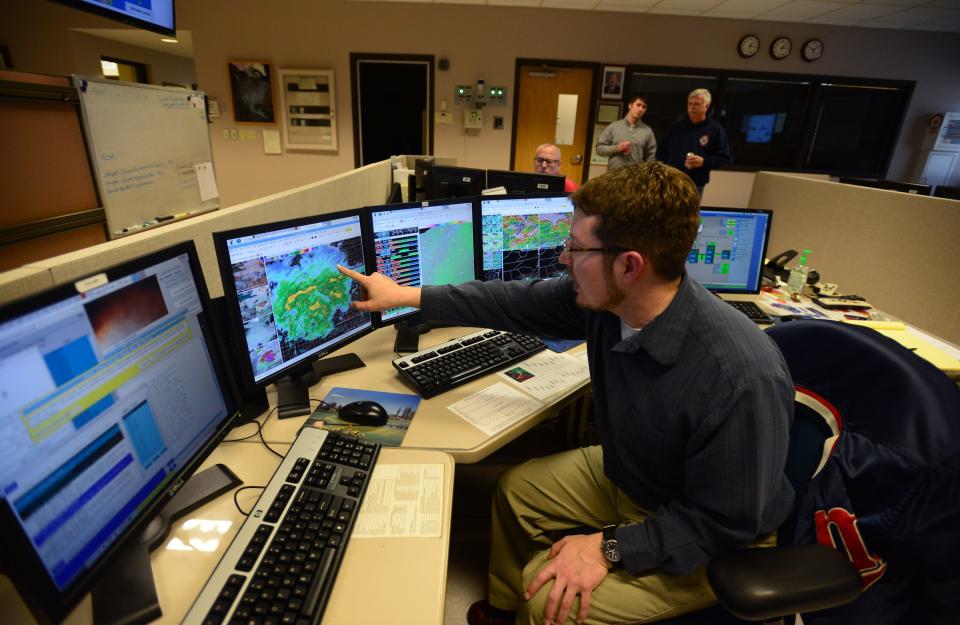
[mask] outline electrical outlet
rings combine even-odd
[[[452,116],[449,112],[445,111],[435,112],[435,122],[438,124],[452,124]]]
[[[504,126],[504,116],[493,116],[493,129],[498,130],[503,130]]]
[[[230,140],[230,130],[225,128],[222,132],[223,132],[223,139],[226,140]]]
[[[464,127],[468,129],[481,129],[483,124],[483,110],[469,109],[464,111],[465,115],[464,122]]]
[[[230,128],[232,129],[229,129],[230,139],[233,140],[238,140],[239,138],[239,133],[238,129],[234,128]]]

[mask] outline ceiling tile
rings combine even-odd
[[[807,19],[819,16],[836,10],[845,7],[847,3],[834,2],[830,2],[822,0],[794,0],[794,1],[765,13],[760,17],[764,19],[781,18],[779,19],[790,18],[789,22],[798,19]]]
[[[533,7],[537,7],[541,5],[541,0],[487,0],[490,5],[512,6]]]
[[[924,6],[930,7],[947,8],[960,9],[960,0],[932,0],[925,3]]]
[[[835,18],[846,20],[864,20],[886,15],[902,10],[899,6],[884,5],[859,3],[846,6],[826,14],[820,17]]]
[[[918,6],[924,4],[925,0],[863,0],[863,2],[870,4],[884,4],[900,6]]]
[[[659,8],[694,10],[700,13],[713,8],[724,0],[663,0],[656,6]]]
[[[691,16],[698,16],[702,14],[702,10],[693,9],[671,8],[665,8],[658,5],[658,6],[652,8],[647,12],[651,13],[672,15]]]
[[[611,2],[603,1],[597,6],[595,10],[602,11],[629,12],[646,13],[655,1],[645,5],[630,5],[622,4],[618,3],[625,0],[618,0],[618,2]]]
[[[757,15],[787,4],[790,0],[727,0],[713,8],[716,11],[742,14]]]
[[[593,9],[597,4],[599,0],[543,0],[541,6],[545,8],[581,9]]]
[[[830,25],[851,26],[859,24],[860,20],[854,19],[842,19],[833,17],[833,13],[828,15],[812,18],[805,23],[808,23]]]
[[[929,31],[948,32],[956,32],[960,33],[960,24],[954,25],[938,23],[917,25],[909,28],[912,30]]]
[[[897,23],[901,23],[920,24],[945,19],[956,16],[957,11],[950,9],[946,9],[922,7],[912,7],[884,16],[880,16],[874,19],[881,22],[889,21]]]

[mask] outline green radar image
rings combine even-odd
[[[336,269],[336,264],[348,265],[346,257],[342,250],[331,246],[321,246],[270,260],[265,264],[272,293],[272,304],[276,323],[283,342],[292,343],[315,341],[323,338],[334,329],[337,313],[348,314],[351,297],[351,281]]]

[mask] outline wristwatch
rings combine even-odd
[[[613,566],[611,568],[619,568],[621,565],[621,555],[618,542],[615,534],[617,527],[616,525],[607,525],[602,528],[602,538],[601,549],[604,556]]]

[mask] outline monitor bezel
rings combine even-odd
[[[474,235],[474,243],[476,275],[478,280],[484,280],[482,228],[482,202],[486,201],[523,200],[531,200],[541,198],[559,198],[564,197],[568,198],[573,194],[565,192],[550,192],[546,193],[527,194],[523,193],[479,196],[474,201],[474,218],[475,222]]]
[[[172,27],[168,28],[157,23],[139,19],[108,8],[99,6],[84,0],[54,0],[63,5],[86,12],[94,14],[145,30],[170,37],[176,38],[176,11],[175,0],[170,0]]]
[[[425,200],[429,201],[451,199],[459,199],[479,196],[486,187],[486,170],[482,169],[434,163],[427,173],[424,188]],[[439,170],[439,174],[451,174],[454,172],[469,173],[480,177],[481,182],[476,193],[464,196],[448,197],[430,197],[438,188],[439,183],[437,174]]]
[[[219,272],[224,294],[224,302],[229,320],[229,335],[236,344],[242,347],[243,356],[238,366],[243,385],[248,390],[255,390],[266,386],[307,366],[311,363],[339,350],[377,329],[374,314],[370,312],[370,324],[365,329],[352,335],[328,348],[318,351],[309,357],[270,373],[259,381],[255,380],[252,364],[247,356],[248,351],[236,288],[233,278],[227,242],[230,239],[350,217],[359,217],[361,246],[364,261],[365,273],[369,275],[371,259],[365,242],[370,238],[368,222],[363,219],[363,209],[357,208],[259,224],[212,233]]]
[[[479,273],[479,267],[477,263],[480,258],[477,254],[477,214],[476,196],[466,198],[449,198],[424,201],[420,201],[365,207],[362,214],[365,220],[369,236],[365,241],[365,256],[371,260],[367,269],[371,272],[376,271],[375,234],[372,221],[374,212],[390,212],[406,210],[413,208],[433,207],[454,204],[467,204],[471,206],[474,279],[478,279]],[[417,309],[384,321],[381,311],[374,313],[376,328],[393,326],[400,322],[419,315],[420,311]]]
[[[76,284],[95,276],[105,276],[107,283],[186,253],[203,311],[199,318],[207,351],[227,409],[224,418],[215,426],[214,433],[192,458],[166,480],[164,487],[149,504],[143,506],[135,519],[91,567],[79,575],[62,591],[56,586],[5,499],[0,502],[0,543],[3,547],[6,571],[33,615],[41,623],[57,623],[64,619],[89,592],[113,557],[135,539],[197,470],[233,427],[239,414],[236,401],[227,382],[226,369],[217,345],[209,295],[194,242],[186,241],[112,266],[0,307],[0,323],[50,305],[77,294]]]
[[[752,295],[759,294],[762,283],[763,275],[763,268],[769,243],[773,211],[769,209],[758,209],[723,207],[701,206],[700,209],[701,216],[704,210],[710,211],[736,213],[747,215],[754,214],[765,214],[767,217],[761,253],[761,262],[757,274],[755,288],[748,288],[744,289],[736,288],[715,288],[702,285],[712,293],[723,294]]]
[[[565,177],[561,175],[548,174],[531,172],[521,172],[505,170],[487,170],[487,188],[495,188],[498,186],[504,186],[508,194],[513,195],[528,195],[539,194],[560,193],[564,192],[565,186]],[[559,188],[554,189],[539,189],[531,191],[513,191],[504,185],[495,185],[491,181],[491,176],[495,177],[501,177],[507,179],[526,179],[531,181],[540,180]]]

